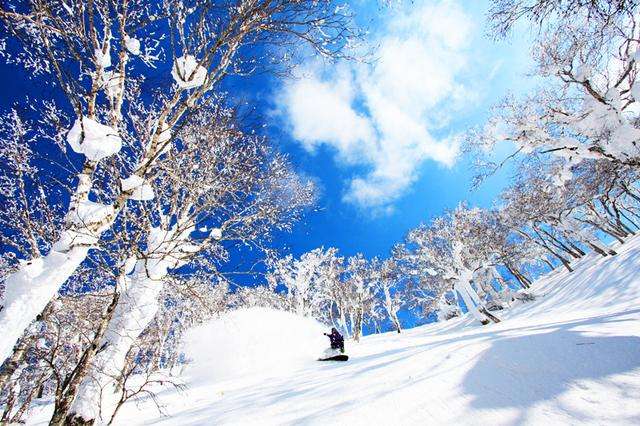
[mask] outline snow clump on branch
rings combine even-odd
[[[172,69],[172,75],[177,84],[183,89],[189,89],[198,87],[204,85],[207,75],[207,71],[203,66],[199,65],[197,59],[191,55],[187,55],[176,59],[176,60]]]
[[[139,40],[135,38],[133,38],[126,36],[125,39],[125,45],[127,49],[131,54],[136,56],[140,54],[140,49],[141,45]]]
[[[139,201],[148,201],[154,199],[154,192],[152,186],[145,181],[142,177],[136,175],[132,175],[127,178],[121,180],[122,191],[133,191],[129,199]]]
[[[99,123],[92,119],[85,117],[77,120],[67,135],[67,141],[74,152],[85,155],[89,161],[97,161],[110,156],[120,151],[122,143],[117,131],[110,127]]]

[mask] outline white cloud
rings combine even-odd
[[[347,63],[331,70],[314,65],[307,67],[305,76],[286,85],[280,97],[280,106],[290,122],[293,136],[310,152],[322,144],[333,147],[342,162],[368,166],[370,171],[364,175],[354,177],[347,185],[345,200],[364,207],[372,207],[389,211],[390,204],[407,190],[417,178],[419,167],[429,159],[446,166],[454,165],[459,145],[455,136],[436,138],[433,133],[446,133],[449,121],[475,97],[474,91],[462,83],[462,76],[469,64],[469,40],[474,27],[473,21],[456,2],[442,1],[436,4],[411,5],[409,10],[397,11],[388,20],[385,32],[376,41],[379,46],[376,62],[372,67]]]
[[[328,81],[322,81],[315,77],[302,78],[287,87],[285,101],[289,118],[293,125],[293,136],[309,151],[313,151],[319,144],[326,143],[333,145],[344,160],[357,163],[362,155],[363,143],[375,139],[375,133],[368,117],[357,112],[352,107],[354,96],[354,83],[349,70],[342,68],[335,78]]]

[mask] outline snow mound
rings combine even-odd
[[[220,240],[222,237],[222,230],[219,228],[213,228],[210,233],[211,237],[215,239],[216,240]]]
[[[228,312],[221,317],[193,329],[186,335],[185,352],[191,361],[185,373],[198,381],[219,381],[251,374],[263,374],[275,375],[281,372],[288,372],[315,362],[328,345],[328,339],[323,334],[328,329],[314,319],[302,317],[291,313],[256,307]]]

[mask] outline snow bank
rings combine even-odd
[[[230,312],[217,319],[191,330],[186,337],[185,350],[188,358],[192,360],[186,370],[186,374],[199,381],[218,381],[250,374],[259,374],[263,373],[276,375],[280,372],[288,372],[314,362],[328,345],[328,338],[323,335],[328,329],[314,319],[301,317],[291,313],[262,308],[249,308]]]

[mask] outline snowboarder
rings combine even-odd
[[[349,359],[348,355],[344,354],[344,339],[342,335],[338,332],[336,328],[332,328],[331,333],[323,333],[324,335],[329,337],[331,343],[331,347],[325,350],[325,351],[321,358],[318,359],[318,361],[346,361]]]
[[[324,335],[329,337],[331,344],[331,349],[335,350],[339,349],[341,353],[344,353],[344,339],[342,335],[338,332],[336,328],[332,328],[331,332],[330,334],[324,333]]]

